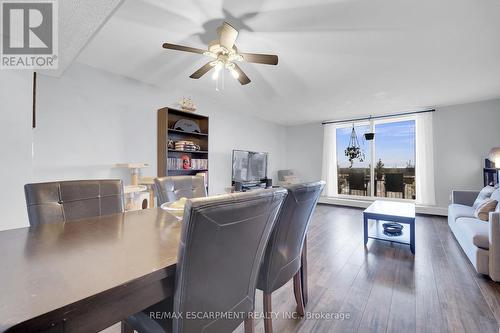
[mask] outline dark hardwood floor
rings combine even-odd
[[[500,314],[500,285],[476,273],[451,233],[444,217],[418,215],[416,221],[416,256],[412,255],[408,246],[379,241],[370,240],[366,249],[363,245],[362,224],[362,209],[357,209],[323,205],[318,205],[308,232],[309,302],[306,308],[309,319],[290,319],[283,316],[295,310],[293,286],[289,283],[273,294],[273,311],[279,312],[273,320],[274,332],[482,332],[499,332]],[[262,293],[258,290],[256,300],[256,313],[262,312]],[[342,319],[315,318],[320,315],[327,316],[336,313],[349,317]],[[256,332],[264,332],[263,319],[256,319]],[[244,332],[241,326],[238,332]]]

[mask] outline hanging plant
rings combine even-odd
[[[356,131],[355,133],[354,123],[353,125],[351,135],[348,147],[345,150],[345,156],[349,158],[348,159],[350,163],[350,167],[351,169],[353,165],[353,161],[357,159],[359,162],[363,162],[365,157],[365,156],[361,149],[358,141]]]

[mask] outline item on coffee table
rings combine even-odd
[[[403,225],[398,223],[391,222],[389,223],[383,223],[382,225],[384,229],[384,234],[388,236],[398,236],[402,235],[402,233]]]

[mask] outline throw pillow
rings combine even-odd
[[[475,209],[484,201],[490,198],[492,194],[495,190],[495,188],[491,186],[486,186],[480,191],[475,201],[474,200],[473,208]]]
[[[488,199],[484,201],[475,209],[474,214],[474,216],[479,219],[484,221],[488,221],[489,219],[489,213],[494,211],[496,208],[498,202],[496,200],[492,199]]]

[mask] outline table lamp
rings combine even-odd
[[[498,168],[500,168],[500,147],[495,147],[490,150],[488,158],[491,162],[495,163],[495,167]]]

